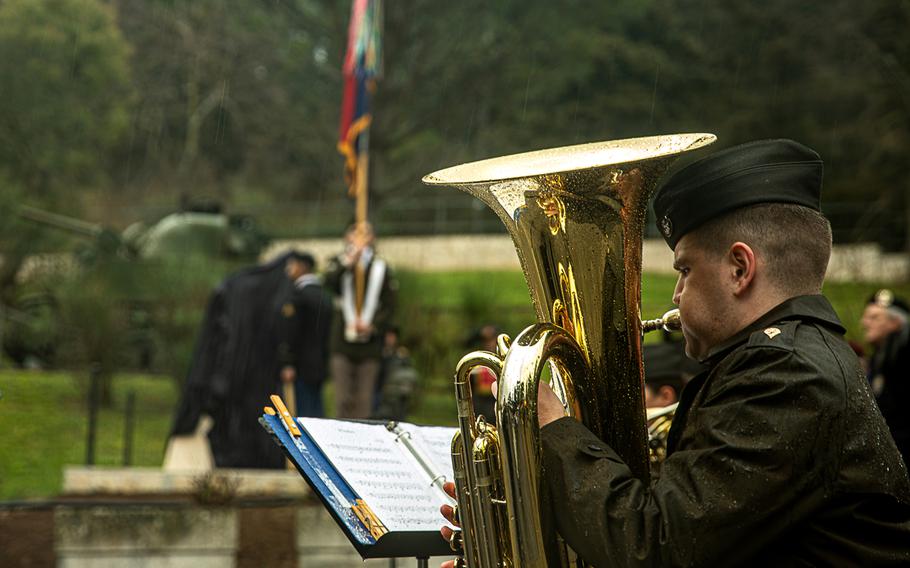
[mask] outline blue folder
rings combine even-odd
[[[301,429],[300,447],[288,432],[278,415],[263,414],[260,419],[262,426],[269,432],[315,493],[363,559],[406,557],[427,558],[433,556],[445,556],[453,554],[450,547],[437,531],[398,531],[388,532],[376,540],[349,507],[345,503],[355,503],[360,497],[348,484],[305,430]],[[440,527],[444,521],[440,515]]]

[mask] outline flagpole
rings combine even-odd
[[[356,173],[355,225],[362,230],[368,219],[369,163],[369,140],[370,130],[368,126],[360,135],[358,139],[358,161]],[[355,309],[357,317],[360,317],[365,294],[366,281],[364,266],[358,261],[354,269],[355,283]]]
[[[358,139],[358,160],[356,174],[355,222],[359,225],[361,225],[368,220],[369,166],[369,145],[370,129],[368,126],[360,135]]]
[[[342,68],[345,79],[338,148],[346,158],[345,163],[346,179],[349,184],[349,195],[355,199],[355,231],[364,231],[369,212],[369,137],[372,118],[371,100],[375,92],[375,81],[381,73],[382,0],[352,0],[347,48]],[[359,318],[366,285],[363,267],[358,262],[354,268],[356,302],[356,313]]]

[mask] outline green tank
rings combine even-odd
[[[153,365],[154,353],[171,347],[158,345],[165,339],[180,342],[183,328],[200,309],[198,295],[209,291],[212,285],[234,268],[255,263],[268,240],[251,216],[225,214],[213,206],[170,213],[154,223],[135,222],[121,233],[99,224],[27,206],[21,206],[19,213],[21,218],[55,232],[75,236],[77,241],[70,249],[75,263],[64,260],[56,263],[65,267],[63,272],[38,280],[33,269],[20,270],[20,285],[17,294],[3,306],[3,350],[18,364],[27,366],[31,360],[52,365],[57,352],[56,347],[71,331],[63,329],[61,316],[78,300],[90,305],[86,294],[95,289],[102,289],[99,302],[124,306],[125,314],[120,318],[128,321],[125,337],[131,366],[146,368]],[[161,318],[159,306],[167,304],[171,312]],[[74,286],[71,281],[78,277],[81,281]]]
[[[252,217],[243,215],[227,215],[217,211],[183,211],[170,214],[152,224],[141,222],[134,223],[120,234],[102,225],[22,205],[19,215],[27,220],[50,228],[87,238],[88,257],[115,254],[132,259],[157,259],[180,258],[187,256],[256,262],[267,240]]]

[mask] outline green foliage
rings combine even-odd
[[[103,372],[109,375],[120,369],[138,369],[150,362],[155,370],[169,374],[179,381],[185,376],[204,309],[212,290],[234,265],[228,261],[191,256],[152,260],[128,260],[117,257],[100,258],[90,265],[79,267],[59,276],[60,280],[54,290],[58,296],[63,334],[60,344],[59,364],[69,367],[84,368],[90,364],[99,364]]]
[[[253,190],[266,189],[274,200],[305,188],[322,188],[340,166],[334,146],[340,85],[338,54],[344,32],[341,16],[348,8],[340,4],[227,2],[215,0],[160,2],[129,0],[119,3],[120,23],[126,37],[140,49],[133,61],[139,101],[133,145],[123,150],[131,168],[126,176],[173,182],[172,191],[199,193],[206,189],[227,200],[230,179],[244,180],[237,201],[243,203]],[[338,29],[326,30],[324,26],[338,16]]]
[[[382,232],[406,232],[418,223],[422,230],[489,230],[489,225],[451,218],[446,209],[455,204],[471,215],[468,196],[427,191],[419,182],[420,176],[439,167],[482,157],[556,145],[678,131],[711,131],[721,135],[718,147],[760,137],[791,136],[819,149],[826,160],[826,200],[859,202],[868,213],[858,219],[851,205],[832,211],[838,240],[876,239],[896,249],[906,242],[907,187],[903,172],[910,146],[910,55],[903,31],[910,22],[910,9],[886,0],[814,2],[796,8],[785,1],[721,3],[658,0],[599,3],[570,2],[437,2],[386,2],[384,34],[385,69],[377,89],[371,142],[371,203]],[[251,2],[247,0],[121,0],[116,15],[98,0],[8,0],[0,11],[0,82],[7,86],[0,104],[0,167],[31,188],[53,180],[84,181],[96,173],[98,195],[115,195],[133,204],[173,206],[180,194],[210,194],[238,208],[257,208],[269,229],[288,235],[339,233],[350,213],[335,145],[342,88],[341,65],[350,10],[350,2]]]
[[[215,287],[229,273],[238,267],[233,263],[224,260],[198,259],[177,259],[148,264],[148,284],[149,293],[142,301],[141,305],[147,313],[148,321],[146,328],[153,350],[155,370],[169,374],[180,385],[188,371],[200,324],[209,299]],[[134,334],[134,341],[146,340]]]
[[[6,249],[18,236],[22,224],[18,217],[19,205],[26,193],[25,189],[22,184],[11,178],[5,169],[0,169],[0,220],[4,221],[0,226],[0,247]]]
[[[23,200],[38,206],[53,207],[58,204],[70,211],[77,208],[79,190],[93,184],[106,184],[113,172],[112,149],[120,143],[130,120],[129,47],[118,30],[111,9],[97,0],[8,0],[0,3],[0,85],[4,86],[0,100],[0,205],[0,249],[4,258],[0,274],[0,302],[15,305],[21,292],[16,290],[15,279],[27,256],[46,250],[55,244],[55,239],[40,228],[18,220],[18,206]]]
[[[65,332],[61,350],[62,360],[75,367],[87,368],[92,364],[98,364],[107,376],[122,362],[128,321],[124,314],[123,308],[126,302],[126,290],[119,283],[128,276],[126,261],[114,257],[98,260],[93,267],[79,267],[62,277],[61,286],[56,289],[62,309],[61,319]]]
[[[492,324],[514,336],[533,320],[534,314],[523,278],[519,272],[482,271],[478,272],[450,272],[428,273],[403,272],[399,276],[400,282],[398,320],[402,329],[402,341],[410,350],[423,377],[450,377],[459,358],[474,347],[466,345],[466,341],[472,332],[483,325]]]
[[[502,1],[493,6],[477,0],[450,2],[386,2],[384,34],[385,70],[378,87],[371,141],[371,202],[382,232],[408,232],[411,226],[490,230],[463,217],[445,225],[449,205],[471,210],[467,196],[426,191],[419,176],[439,167],[482,157],[549,146],[677,131],[711,131],[720,135],[720,146],[762,137],[791,136],[819,149],[826,160],[826,199],[861,203],[868,214],[858,219],[850,204],[833,211],[837,240],[877,239],[896,249],[906,242],[907,185],[902,172],[910,151],[910,53],[902,31],[910,24],[910,9],[886,0],[813,2],[797,8],[785,1],[721,3],[658,0],[599,3]],[[251,2],[247,0],[124,0],[116,3],[116,14],[99,0],[7,0],[0,14],[0,164],[38,200],[48,184],[96,181],[98,195],[117,195],[133,204],[173,206],[179,194],[210,194],[238,208],[258,208],[270,229],[289,235],[338,233],[350,216],[335,145],[342,85],[340,69],[347,36],[350,2]]]
[[[239,478],[214,471],[209,471],[197,478],[194,482],[194,490],[193,497],[196,502],[202,505],[209,506],[220,506],[227,505],[236,499],[238,489],[240,482]]]
[[[14,279],[22,259],[29,252],[34,252],[35,229],[24,222],[18,217],[19,204],[26,194],[26,189],[21,182],[12,178],[5,167],[0,166],[0,249],[4,257],[3,262],[0,266],[0,299],[2,299],[3,283],[9,283]]]
[[[103,179],[109,165],[105,161],[109,151],[119,142],[129,122],[128,58],[129,49],[116,26],[112,11],[97,0],[6,0],[0,6],[0,82],[4,87],[0,105],[0,167],[36,194],[31,197],[53,199],[55,192],[74,189],[71,185]]]

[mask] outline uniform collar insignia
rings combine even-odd
[[[781,333],[780,329],[779,329],[775,327],[770,327],[766,329],[765,328],[764,333],[770,338],[768,339],[773,339],[773,338]]]
[[[670,238],[672,234],[673,230],[672,222],[669,217],[665,215],[661,220],[660,225],[663,234],[666,238]]]

